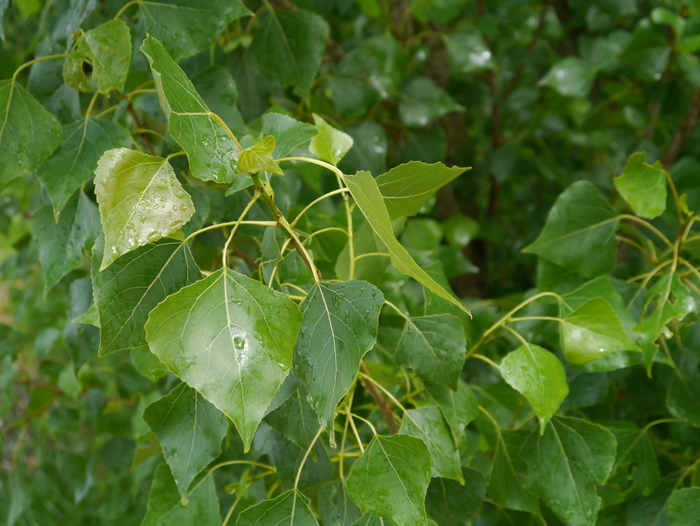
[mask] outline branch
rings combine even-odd
[[[360,382],[364,388],[368,391],[380,411],[389,431],[390,435],[395,435],[398,431],[394,419],[394,415],[390,405],[384,398],[382,394],[374,384],[361,378]],[[363,374],[369,377],[371,376],[363,360],[361,361],[360,370]]]
[[[665,169],[669,169],[673,165],[691,134],[700,122],[700,88],[694,88],[693,94],[688,112],[684,120],[680,126],[676,131],[661,158],[661,162]]]

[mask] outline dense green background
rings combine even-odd
[[[682,226],[700,205],[700,4],[683,0],[337,0],[247,0],[243,3],[258,17],[239,17],[233,2],[211,2],[229,8],[230,19],[165,16],[146,3],[124,11],[133,49],[124,89],[98,98],[92,116],[104,113],[103,150],[131,144],[164,155],[176,150],[155,92],[139,92],[151,78],[148,60],[139,48],[147,32],[163,41],[205,100],[239,137],[262,131],[261,115],[275,111],[312,124],[316,113],[354,138],[354,146],[338,166],[347,174],[368,169],[375,177],[408,160],[472,167],[433,196],[405,226],[399,239],[422,267],[441,262],[454,292],[474,311],[474,321],[466,321],[468,348],[485,341],[484,332],[511,308],[537,292],[570,293],[590,279],[609,273],[615,288],[605,279],[569,301],[573,310],[587,304],[602,321],[620,315],[619,343],[641,319],[641,308],[614,302],[637,297],[625,281],[653,269],[643,254],[664,257],[665,245],[638,239],[638,222],[624,221],[620,232],[627,240],[613,241],[614,227],[596,245],[577,238],[571,246],[555,241],[578,222],[617,221],[616,214],[636,212],[673,241],[679,236],[677,203],[660,167],[666,168],[686,208]],[[95,358],[100,334],[92,325],[69,323],[91,305],[90,250],[98,232],[82,232],[76,250],[51,274],[38,263],[52,242],[41,234],[53,218],[50,205],[69,201],[49,180],[73,161],[55,156],[26,176],[0,148],[0,198],[0,519],[11,525],[140,525],[153,479],[169,477],[160,455],[150,456],[144,409],[178,384],[171,374],[153,383],[139,372],[155,366],[136,351]],[[647,351],[647,367],[634,358],[604,369],[565,366],[569,392],[558,417],[540,439],[528,399],[539,416],[552,414],[560,406],[511,378],[508,383],[486,361],[468,360],[462,375],[504,432],[499,436],[482,414],[461,434],[460,454],[466,486],[446,478],[430,485],[426,511],[441,526],[463,524],[476,514],[473,525],[578,524],[649,526],[697,524],[700,506],[700,332],[696,312],[671,312],[649,334],[662,334],[660,358]],[[19,66],[36,57],[67,52],[73,31],[93,29],[113,17],[127,2],[119,0],[0,0],[0,80],[10,79]],[[93,96],[65,84],[62,59],[39,62],[18,74],[18,82],[63,125],[65,142],[77,131]],[[565,490],[532,474],[553,468],[539,463],[536,450],[572,429],[573,477],[591,499],[596,483],[603,505],[597,517],[567,519]],[[431,427],[441,416],[410,396],[392,362],[403,321],[384,312],[372,373]],[[193,180],[182,157],[171,161],[191,195],[202,224],[234,220],[247,201],[240,192],[224,198],[224,186]],[[526,340],[562,355],[568,352],[566,337],[582,323],[554,304],[536,303],[522,316],[564,316],[563,345],[551,320],[525,320],[513,325]],[[276,191],[277,204],[290,215],[336,184],[319,169],[295,167]],[[360,272],[404,311],[415,316],[423,313],[424,290],[392,269],[383,274],[367,263]],[[240,466],[215,472],[222,518],[233,501],[233,490],[249,505],[265,497],[266,486]],[[657,302],[655,287],[673,286],[674,307],[700,301],[700,275],[691,264],[650,283],[644,303]],[[320,486],[334,470],[315,464],[304,486],[325,526],[335,523],[324,504],[336,487]],[[482,346],[483,356],[500,363],[504,377],[516,363],[518,341],[510,336]],[[219,268],[222,240],[213,235],[200,237],[193,257],[204,271]],[[534,245],[558,196],[568,187],[569,202],[558,201],[563,220],[553,246]],[[239,269],[251,270],[260,254],[256,231],[244,229],[234,257]],[[298,447],[276,434],[285,443],[258,445],[257,455],[293,479],[294,464],[264,453],[270,447],[296,455]],[[358,388],[356,411],[383,425],[369,395]],[[86,183],[86,195],[68,202],[67,209],[90,215],[93,185]],[[222,461],[242,457],[240,438],[229,429]],[[546,505],[503,476],[500,487],[492,473],[507,472],[518,478],[529,470],[524,482]],[[309,281],[299,261],[287,262],[285,280]],[[561,367],[554,354],[533,344],[541,366]],[[317,263],[325,275],[342,275],[332,256]],[[438,402],[451,393],[426,381],[426,390]],[[284,42],[270,8],[296,38]],[[573,436],[586,436],[594,457],[585,456]],[[617,438],[617,457],[612,479],[605,460],[614,450]],[[685,257],[696,266],[700,255],[697,240]],[[624,172],[641,183],[613,181]],[[589,306],[585,300],[601,297],[610,304]],[[319,215],[337,213],[329,204]],[[585,419],[605,425],[586,428]],[[668,292],[658,310],[667,309]],[[52,134],[46,125],[35,133]]]

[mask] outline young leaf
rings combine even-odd
[[[306,401],[300,389],[296,389],[292,395],[277,408],[271,412],[265,417],[265,421],[274,429],[302,449],[309,449],[318,429],[317,417],[310,405]]]
[[[501,362],[501,374],[508,383],[526,397],[539,417],[540,429],[543,434],[547,424],[569,392],[564,366],[554,354],[534,344],[527,344],[508,354]]]
[[[661,215],[665,211],[667,195],[666,178],[667,174],[658,160],[653,166],[645,162],[646,155],[644,151],[630,155],[624,171],[622,175],[614,179],[614,184],[622,196],[630,205],[637,215],[649,219],[653,219]]]
[[[454,443],[451,433],[439,408],[434,405],[406,411],[401,426],[400,433],[420,438],[427,446],[431,456],[433,477],[442,477],[451,478],[463,483],[460,455]]]
[[[151,349],[170,370],[226,414],[235,424],[243,440],[246,450],[250,447],[253,436],[269,405],[292,365],[292,349],[301,321],[301,315],[296,305],[285,296],[266,287],[259,282],[227,269],[220,269],[204,279],[186,287],[168,297],[152,311],[146,324],[146,338]]]
[[[282,114],[276,113],[269,113],[262,116],[262,136],[272,135],[275,139],[275,148],[272,156],[276,159],[287,156],[291,152],[297,147],[311,140],[314,136],[318,134],[318,129],[313,125],[301,122]]]
[[[63,143],[58,150],[41,165],[37,172],[37,176],[45,186],[52,202],[55,216],[57,217],[70,197],[78,187],[92,177],[99,159],[107,150],[119,148],[128,148],[131,144],[131,139],[128,130],[117,124],[107,120],[89,117],[83,120],[70,124],[63,129]]]
[[[164,526],[168,525],[189,526],[221,526],[221,517],[219,511],[219,504],[213,479],[210,474],[190,493],[187,508],[180,503],[180,496],[167,465],[161,464],[156,470],[148,501],[146,514],[140,526]]]
[[[241,172],[256,173],[263,171],[284,175],[284,173],[280,168],[273,158],[272,154],[275,148],[275,138],[269,135],[257,143],[243,150],[240,154],[237,170]]]
[[[506,508],[540,515],[540,508],[538,498],[524,489],[521,480],[522,476],[527,470],[527,466],[520,456],[522,445],[530,433],[523,429],[515,431],[509,431],[501,430],[497,439],[488,489],[489,495],[495,502]]]
[[[459,380],[456,392],[448,387],[428,381],[424,382],[426,390],[434,398],[441,410],[445,419],[449,426],[456,446],[458,446],[464,429],[467,425],[479,415],[478,401],[467,384]]]
[[[406,320],[401,338],[397,345],[396,352],[396,362],[411,367],[417,375],[430,381],[445,385],[454,390],[458,387],[459,378],[466,356],[466,338],[463,326],[460,320],[454,316],[447,314],[416,317]]]
[[[292,489],[273,499],[263,501],[243,511],[238,518],[237,526],[266,526],[272,524],[276,526],[319,526],[311,510],[309,499],[302,494],[296,489]]]
[[[0,151],[4,153],[0,166],[0,188],[17,177],[25,175],[39,167],[62,142],[62,129],[57,119],[42,106],[25,90],[13,80],[2,80],[0,84]]]
[[[547,427],[544,434],[533,433],[523,447],[522,456],[529,466],[529,471],[523,478],[526,487],[546,502],[549,507],[562,519],[568,523],[580,526],[594,526],[602,501],[596,494],[595,486],[604,484],[611,472],[615,458],[616,442],[614,435],[604,428],[580,419],[568,418],[554,418]]]
[[[376,181],[390,217],[392,221],[398,218],[412,216],[418,213],[426,200],[442,187],[469,169],[457,167],[448,168],[443,163],[427,164],[415,161],[396,166],[388,172],[377,177]]]
[[[150,0],[146,2],[138,2],[144,14],[143,19],[145,27],[145,33],[157,38],[165,47],[174,60],[178,62],[206,48],[219,37],[230,23],[237,19],[250,13],[241,0]]]
[[[269,8],[261,15],[256,24],[256,30],[250,49],[251,58],[263,77],[284,87],[293,85],[295,94],[302,98],[308,98],[311,84],[318,70],[329,33],[329,26],[320,15],[305,10],[279,11]]]
[[[567,360],[573,364],[585,364],[596,360],[604,355],[623,350],[639,350],[638,346],[630,339],[615,312],[607,301],[602,298],[594,298],[586,303],[564,318],[562,322],[562,336],[564,351]]]
[[[358,519],[362,516],[362,512],[350,498],[348,494],[346,485],[344,480],[339,479],[324,485],[319,491],[318,506],[322,524],[327,524],[335,526],[353,526]]]
[[[385,436],[375,435],[363,454],[355,463],[348,481],[348,493],[353,500],[364,512],[388,518],[399,526],[413,526],[423,524],[427,521],[424,501],[431,475],[431,463],[429,450],[422,440],[405,435]]]
[[[95,191],[99,206],[105,238],[105,250],[99,271],[103,271],[123,254],[173,233],[189,221],[195,210],[190,196],[184,191],[171,166],[166,159],[151,156],[132,150],[121,148],[107,151],[100,159],[95,174]]]
[[[165,239],[139,248],[121,257],[103,271],[99,272],[99,265],[104,249],[104,238],[100,236],[93,249],[92,279],[95,301],[101,327],[100,336],[100,356],[119,351],[140,348],[147,345],[144,326],[150,311],[169,295],[196,281],[201,275],[188,246],[172,239]]]
[[[571,269],[584,276],[590,278],[608,273],[614,266],[616,251],[616,242],[614,238],[619,222],[617,215],[596,187],[588,181],[577,181],[560,195],[550,212],[545,228],[536,241],[525,249],[525,252],[537,254],[563,267]]]
[[[336,166],[353,145],[353,139],[345,133],[333,127],[317,115],[313,114],[314,120],[318,133],[311,139],[310,148],[310,152],[315,156]]]
[[[221,125],[196,91],[192,83],[183,71],[168,54],[161,42],[152,37],[146,39],[140,48],[149,61],[157,89],[161,107],[168,120],[168,131],[187,154],[191,170],[194,176],[202,180],[210,180],[220,183],[230,183],[237,172],[236,166],[240,152],[239,148]]]
[[[432,518],[441,526],[462,526],[469,523],[480,507],[486,494],[486,481],[481,473],[469,468],[461,468],[464,484],[459,483],[453,480],[442,478],[433,478],[430,483],[425,500],[427,513]]]
[[[39,249],[39,258],[44,276],[44,290],[45,294],[58,283],[60,279],[73,270],[81,266],[85,251],[90,250],[95,240],[100,235],[99,216],[97,208],[82,191],[75,194],[67,204],[58,222],[54,221],[53,211],[50,205],[44,206],[35,213],[32,223],[32,230]]]
[[[670,522],[670,526],[693,526],[700,525],[700,488],[696,487],[685,488],[674,491],[669,499],[668,508]]]
[[[295,347],[294,358],[295,374],[299,376],[307,392],[307,398],[317,414],[321,426],[332,433],[334,415],[336,406],[355,381],[362,356],[375,345],[379,313],[384,301],[382,293],[372,285],[359,281],[336,283],[321,283],[314,285],[300,306],[303,317]]]
[[[228,422],[223,414],[194,390],[182,382],[167,395],[150,404],[143,412],[143,418],[157,437],[166,460],[171,470],[184,505],[188,505],[188,489],[193,479],[221,453],[221,443],[228,429]]]
[[[81,35],[73,46],[64,63],[63,70],[63,76],[68,85],[79,91],[86,92],[94,91],[83,69],[83,63],[88,62],[92,67],[92,78],[95,82],[99,92],[107,96],[111,90],[122,91],[129,68],[132,48],[130,30],[127,24],[119,19],[105,22]]]
[[[392,265],[400,272],[413,278],[437,295],[449,301],[468,313],[467,309],[459,301],[446,291],[422,269],[418,265],[403,246],[397,241],[394,235],[389,215],[376,182],[369,172],[360,171],[353,175],[343,175],[343,179],[360,209],[372,228],[386,246],[391,258]]]

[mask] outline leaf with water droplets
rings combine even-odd
[[[92,77],[100,93],[107,95],[113,90],[122,91],[129,68],[132,48],[130,30],[127,24],[119,19],[107,21],[82,34],[75,43],[69,53],[64,63],[63,76],[68,85],[79,91],[90,92],[94,90],[83,69],[83,63],[88,62],[92,68]]]
[[[498,504],[506,508],[540,515],[540,507],[537,497],[525,489],[522,484],[522,476],[527,470],[527,464],[519,457],[522,447],[530,432],[524,429],[513,431],[501,430],[496,439],[496,445],[489,482],[488,492],[490,497]]]
[[[147,406],[143,413],[143,418],[151,429],[155,433],[162,448],[165,459],[172,471],[183,505],[187,505],[188,497],[188,489],[193,479],[211,462],[221,454],[221,443],[228,429],[228,423],[224,414],[206,400],[193,389],[182,382],[168,394]]]
[[[540,428],[542,432],[552,416],[557,410],[569,392],[564,366],[554,354],[534,344],[526,344],[508,354],[501,363],[501,374],[508,383],[526,397],[539,417]]]
[[[99,266],[104,248],[104,237],[100,236],[93,247],[92,279],[93,289],[100,327],[100,356],[117,351],[138,349],[147,345],[144,326],[150,311],[169,295],[198,280],[201,275],[188,246],[177,240],[171,239],[164,239],[137,249],[122,256],[106,269],[100,273]]]
[[[275,149],[275,138],[269,135],[257,143],[247,148],[240,153],[238,164],[238,169],[241,172],[256,173],[263,171],[284,175],[284,173],[271,155]]]
[[[0,164],[0,188],[15,178],[28,174],[39,167],[62,142],[62,130],[58,120],[41,105],[23,88],[13,80],[2,80],[0,84],[0,150],[2,157]]]
[[[602,499],[596,494],[596,485],[601,485],[606,482],[612,470],[615,459],[617,443],[613,434],[604,428],[581,419],[567,418],[553,418],[542,436],[537,432],[533,433],[523,446],[521,456],[528,463],[529,471],[523,479],[525,486],[544,501],[557,515],[567,523],[576,526],[595,526]]]
[[[155,472],[147,505],[146,514],[140,526],[221,526],[221,517],[219,511],[219,503],[216,492],[213,476],[209,475],[196,487],[189,496],[188,506],[183,506],[176,486],[167,465],[161,464]]]
[[[296,343],[294,357],[295,374],[302,380],[309,402],[316,412],[320,423],[327,430],[331,431],[336,406],[352,385],[357,375],[362,356],[373,347],[376,340],[379,313],[384,301],[382,293],[374,286],[360,280],[336,283],[321,283],[314,285],[300,306],[303,316],[301,327]]]
[[[429,515],[441,526],[463,526],[469,523],[478,510],[482,503],[486,492],[486,480],[482,474],[472,469],[466,468],[460,468],[465,482],[461,484],[453,480],[442,478],[433,478],[428,488],[426,499],[426,508]]]
[[[415,317],[406,320],[402,334],[396,349],[396,362],[413,368],[416,374],[420,377],[456,390],[458,386],[459,377],[466,357],[466,338],[464,328],[461,322],[457,317],[447,314]]]
[[[237,427],[247,450],[250,446],[254,434],[276,392],[284,380],[292,364],[292,348],[302,318],[297,306],[284,295],[267,288],[259,282],[227,269],[220,269],[204,279],[186,287],[168,297],[150,313],[146,326],[146,338],[151,349],[168,368],[228,416]]]
[[[350,498],[347,491],[347,487],[344,479],[339,479],[328,483],[320,488],[318,499],[319,514],[321,519],[322,524],[336,526],[353,526],[358,519],[362,516],[362,512]]]
[[[685,488],[674,491],[671,496],[668,503],[670,526],[695,526],[700,525],[700,488],[696,487]]]
[[[424,525],[426,521],[425,498],[431,475],[431,460],[429,450],[423,441],[417,438],[405,435],[383,436],[375,435],[363,454],[354,464],[348,482],[348,492],[353,501],[365,512],[388,518],[399,526],[411,526]]]
[[[336,166],[353,145],[353,139],[347,134],[333,127],[317,115],[313,114],[314,121],[319,133],[311,139],[310,148],[310,152],[315,156]]]
[[[105,249],[99,271],[103,271],[120,256],[139,247],[169,235],[187,223],[194,213],[194,204],[178,180],[172,167],[165,159],[148,155],[132,150],[122,148],[107,151],[100,159],[95,174],[95,191],[99,205],[105,239]]]
[[[300,389],[296,389],[293,394],[278,407],[267,415],[265,420],[270,426],[299,447],[305,450],[309,448],[318,430],[317,416],[306,400]]]
[[[428,381],[424,382],[426,390],[435,400],[440,408],[451,430],[456,447],[459,444],[464,428],[479,415],[479,404],[474,394],[464,381],[459,380],[456,392],[446,386]]]
[[[266,526],[270,525],[281,526],[319,526],[311,510],[309,499],[296,489],[292,489],[273,499],[263,501],[243,511],[238,518],[237,526]]]
[[[187,154],[192,174],[202,180],[210,180],[220,183],[230,183],[236,175],[240,149],[202,99],[187,76],[167,52],[161,42],[152,37],[146,39],[140,48],[149,60],[161,107],[168,120],[168,131]]]
[[[108,120],[89,117],[83,120],[70,124],[63,129],[64,140],[62,146],[37,170],[37,176],[44,184],[53,204],[54,213],[57,217],[70,197],[78,187],[92,177],[99,159],[105,151],[115,148],[131,146],[131,139],[128,130],[119,125]]]

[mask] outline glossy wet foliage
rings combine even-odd
[[[0,254],[0,523],[11,525],[238,526],[690,526],[700,521],[700,234],[696,220],[700,210],[700,8],[687,0],[154,0],[0,0]]]

